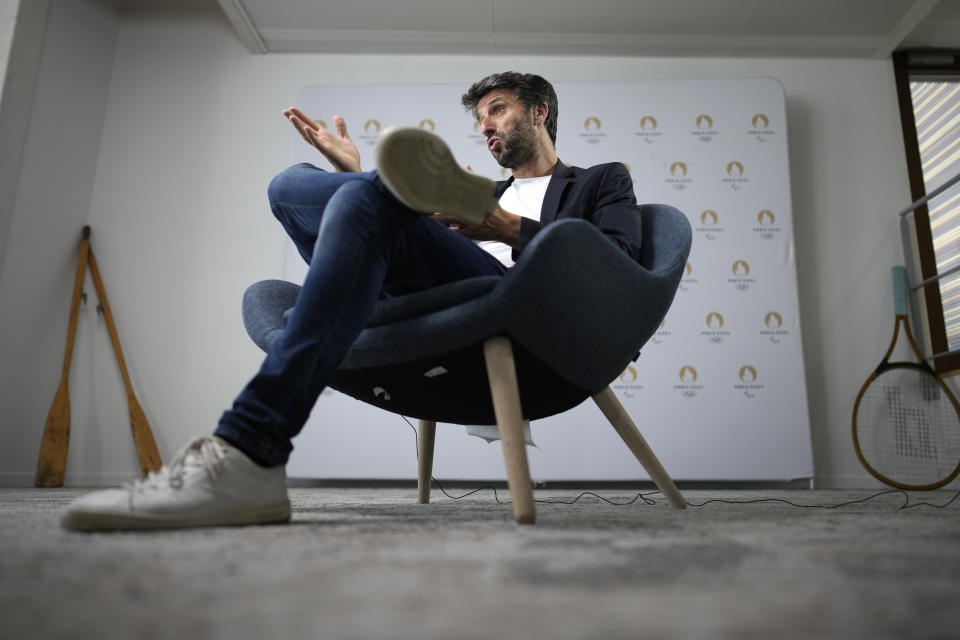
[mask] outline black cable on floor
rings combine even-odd
[[[960,497],[960,489],[946,503],[939,505],[924,501],[911,503],[911,497],[905,490],[894,489],[876,493],[866,497],[833,505],[808,504],[799,504],[782,498],[764,498],[744,500],[712,499],[699,503],[686,502],[688,506],[698,508],[712,503],[733,504],[782,503],[797,508],[837,509],[870,501],[886,495],[899,494],[904,498],[904,502],[897,510],[901,510],[924,506],[939,509],[943,509],[949,506]],[[661,493],[660,491],[642,492],[636,494],[631,500],[624,502],[613,501],[591,491],[584,491],[572,500],[535,500],[535,503],[572,505],[585,496],[590,496],[614,506],[627,506],[633,504],[639,500],[650,507],[657,504],[650,496]],[[485,489],[492,489],[496,503],[507,506],[513,502],[500,500],[495,485],[485,485],[472,490],[460,496],[454,496],[447,492],[439,481],[431,475],[432,480],[444,495],[453,500],[460,500]],[[414,432],[416,453],[419,460],[418,435],[415,427],[406,416],[401,416]]]
[[[927,506],[935,508],[946,508],[960,496],[960,490],[946,503],[942,505],[937,505],[927,502],[919,502],[910,504],[911,498],[906,491],[898,489],[884,491],[859,499],[833,505],[805,504],[798,504],[781,498],[768,498],[744,500],[711,499],[701,503],[688,503],[688,506],[701,507],[714,502],[730,504],[747,504],[769,502],[777,502],[786,504],[796,508],[836,509],[870,501],[883,496],[894,494],[900,494],[904,499],[904,504],[897,509],[906,509],[921,506]]]

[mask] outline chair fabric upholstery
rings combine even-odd
[[[464,424],[495,424],[481,343],[492,336],[507,335],[513,341],[523,418],[537,419],[567,410],[603,389],[618,376],[656,330],[668,310],[684,272],[693,234],[684,214],[667,205],[642,205],[643,241],[640,265],[633,261],[586,220],[562,220],[547,226],[537,235],[505,276],[472,278],[417,293],[378,301],[373,317],[348,352],[331,382],[331,387],[386,410],[421,419]],[[271,279],[252,285],[244,294],[243,315],[248,334],[265,352],[284,329],[285,312],[294,305],[300,286]]]

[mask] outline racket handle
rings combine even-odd
[[[895,313],[898,315],[905,315],[908,313],[907,300],[907,288],[906,269],[902,266],[896,266],[892,268]]]

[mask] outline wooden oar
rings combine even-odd
[[[90,226],[84,226],[71,303],[66,347],[60,384],[56,392],[48,414],[41,444],[35,480],[37,487],[58,487],[63,485],[69,443],[70,427],[70,404],[68,384],[70,367],[77,325],[78,313],[82,295],[82,290],[89,252]]]
[[[131,428],[135,446],[140,465],[144,475],[151,471],[160,469],[162,461],[148,421],[134,393],[121,348],[111,310],[93,251],[89,249],[88,258],[90,270],[97,294],[125,387],[127,395]]]

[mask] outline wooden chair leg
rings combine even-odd
[[[431,487],[432,470],[436,425],[436,421],[420,420],[418,426],[418,503],[423,504],[429,503]]]
[[[611,424],[640,462],[651,477],[658,488],[663,492],[673,507],[680,509],[685,508],[687,503],[639,431],[622,405],[617,399],[613,391],[608,387],[592,397]]]
[[[501,439],[504,454],[509,487],[513,502],[514,515],[517,522],[523,524],[531,524],[535,522],[535,511],[532,487],[523,433],[522,416],[512,345],[509,339],[500,335],[484,342],[484,353],[495,414]]]

